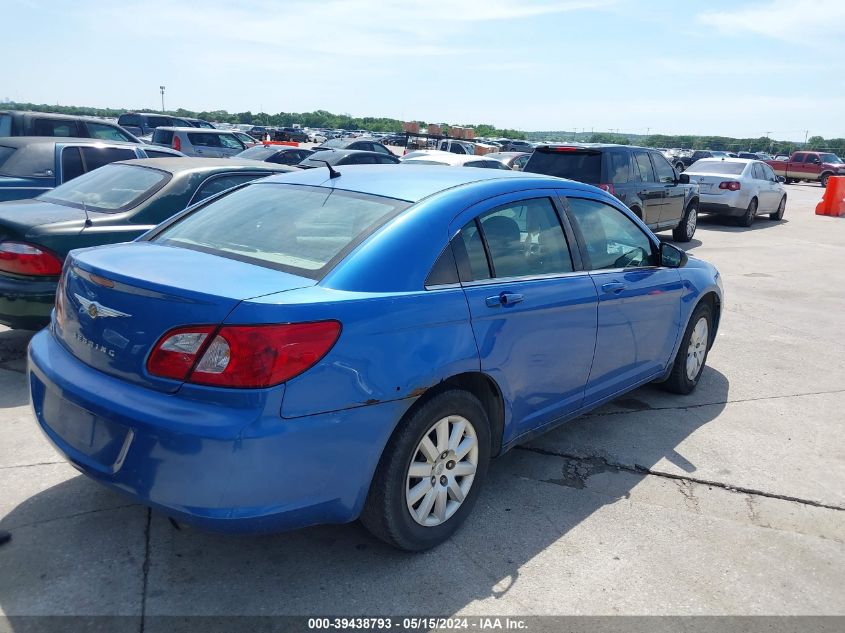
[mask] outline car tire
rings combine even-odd
[[[829,173],[825,173],[821,175],[820,180],[820,184],[822,188],[826,188],[827,186],[830,175]]]
[[[691,393],[696,387],[704,368],[709,350],[713,318],[711,306],[707,303],[700,303],[693,312],[686,329],[675,357],[669,378],[661,384],[663,388],[674,393],[685,395]]]
[[[410,551],[422,551],[438,545],[452,536],[470,513],[485,480],[491,455],[490,426],[486,412],[478,399],[469,392],[451,389],[437,394],[402,420],[385,448],[372,482],[361,516],[361,522],[374,536],[399,549]],[[464,450],[464,441],[474,440],[474,447],[462,457],[448,441],[455,443],[455,433],[464,433],[458,437],[457,446]],[[412,463],[417,465],[416,473],[426,469],[427,475],[417,477],[412,474]],[[445,419],[448,439],[445,444],[441,431]],[[459,475],[448,474],[459,471],[469,473],[474,466],[472,474]],[[430,446],[425,449],[425,439]]]
[[[781,221],[783,218],[785,212],[786,196],[783,196],[780,202],[776,212],[769,214],[770,220],[777,221]]]
[[[743,215],[737,218],[737,225],[744,227],[748,227],[752,226],[758,207],[758,202],[756,198],[752,198],[747,209]]]
[[[684,213],[678,226],[674,228],[672,233],[674,241],[683,243],[691,241],[695,233],[697,226],[698,205],[696,201],[691,201],[688,205]]]

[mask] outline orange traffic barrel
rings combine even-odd
[[[829,176],[827,187],[824,192],[823,197],[816,207],[816,215],[826,215],[836,217],[840,217],[845,216],[845,176]]]

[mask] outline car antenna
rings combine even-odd
[[[92,222],[88,213],[87,209],[87,205],[83,200],[82,204],[83,210],[85,214],[86,218],[85,222],[85,226],[92,226]]]
[[[324,160],[312,159],[314,163],[315,162],[320,162],[325,164],[329,170],[330,178],[334,179],[340,177],[341,173],[334,169],[329,162]]]

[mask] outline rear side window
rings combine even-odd
[[[805,154],[797,154],[789,161],[792,162],[799,163],[804,162]]]
[[[162,126],[171,126],[175,123],[171,118],[167,117],[157,116],[146,116],[146,126],[152,128],[156,128]],[[185,123],[185,126],[191,127],[189,124]]]
[[[40,118],[33,121],[33,136],[79,137],[80,133],[76,121],[71,121],[55,119],[46,119]]]
[[[169,146],[172,144],[173,136],[174,132],[171,130],[166,130],[156,129],[153,134],[152,141],[156,143]]]
[[[2,168],[3,164],[15,153],[16,149],[12,147],[0,146],[0,168]]]
[[[148,158],[169,158],[178,157],[178,154],[174,154],[167,152],[159,151],[151,149],[145,148],[144,147],[144,151]]]
[[[647,153],[645,152],[639,151],[633,153],[634,163],[634,170],[635,180],[639,180],[641,182],[655,182],[655,177],[653,169]]]
[[[765,175],[759,163],[754,163],[752,166],[752,171],[754,179],[761,180],[766,180]]]
[[[654,152],[650,152],[650,153],[657,177],[657,182],[664,184],[673,184],[675,181],[675,173],[673,168],[665,158],[661,154]]]
[[[193,146],[212,147],[220,147],[221,145],[219,134],[201,132],[193,133],[189,132],[187,135],[190,142]]]
[[[12,118],[10,114],[5,113],[0,115],[0,137],[8,136],[12,136],[11,127],[12,129]]]
[[[410,205],[406,202],[375,196],[325,188],[261,183],[251,185],[211,202],[184,217],[151,239],[156,242],[210,253],[285,271],[315,279],[319,279],[369,234]]]
[[[61,159],[62,171],[62,182],[66,182],[83,174],[85,172],[80,152],[78,147],[66,147],[62,149]]]
[[[378,143],[373,143],[372,146],[373,151],[374,151],[385,154],[392,154],[387,148],[382,145]]]
[[[131,149],[108,148],[86,147],[80,148],[86,167],[86,171],[92,171],[107,164],[119,161],[137,158],[135,151]]]
[[[123,126],[128,126],[141,127],[141,120],[140,116],[130,114],[121,115],[118,119],[118,125]]]
[[[112,126],[98,123],[86,122],[86,126],[88,130],[90,137],[104,140],[115,141],[132,141],[133,139],[117,128]]]
[[[622,151],[607,152],[607,160],[608,176],[611,183],[616,184],[624,184],[629,181],[630,173],[630,153]]]
[[[594,184],[601,182],[601,171],[602,155],[598,152],[585,152],[577,151],[535,151],[531,156],[524,171],[571,179],[582,182]]]
[[[263,176],[252,174],[231,174],[211,178],[202,183],[191,201],[192,204],[198,202],[216,194],[238,185],[261,177]]]

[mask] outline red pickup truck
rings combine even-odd
[[[771,166],[776,175],[784,178],[787,184],[796,181],[818,181],[822,187],[826,187],[828,178],[832,176],[845,175],[845,162],[834,154],[830,153],[806,151],[796,151],[786,160],[771,160],[765,162]]]

